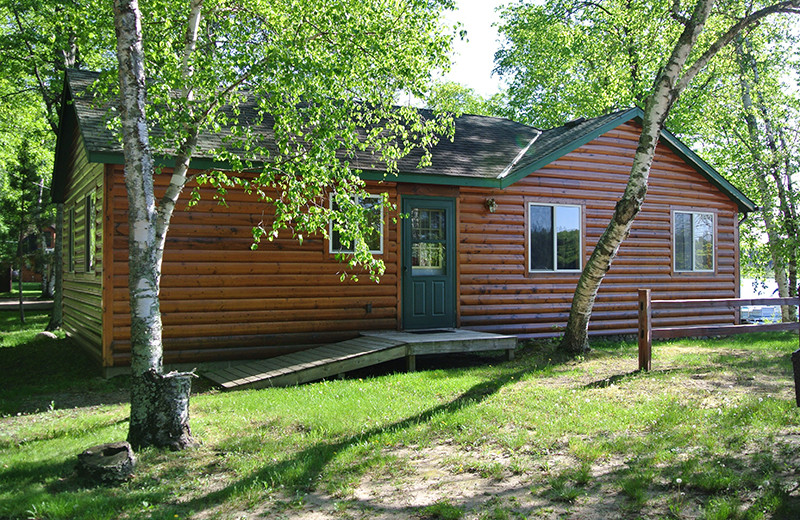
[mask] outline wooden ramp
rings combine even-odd
[[[417,333],[386,331],[362,332],[360,337],[268,359],[238,363],[225,368],[201,371],[201,375],[220,385],[223,389],[289,386],[339,375],[354,370],[405,357],[409,370],[415,370],[415,355],[501,350],[506,351],[511,358],[516,346],[516,337],[456,329],[455,330]]]

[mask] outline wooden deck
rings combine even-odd
[[[517,341],[515,337],[457,329],[449,331],[411,333],[392,331],[378,331],[362,332],[360,337],[269,359],[245,362],[228,367],[201,372],[201,375],[220,385],[223,389],[289,386],[343,374],[350,371],[401,358],[406,358],[408,370],[415,370],[416,355],[502,350],[512,357]]]

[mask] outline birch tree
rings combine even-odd
[[[401,91],[423,98],[433,70],[446,66],[450,39],[439,25],[440,10],[452,7],[450,0],[348,0],[336,3],[292,0],[241,2],[229,0],[191,0],[188,5],[166,0],[139,4],[137,0],[114,0],[114,15],[117,44],[119,105],[129,206],[129,244],[132,363],[131,419],[128,440],[135,446],[153,445],[180,448],[192,443],[188,422],[188,374],[162,374],[162,329],[158,299],[162,260],[171,216],[188,182],[194,178],[189,169],[201,135],[226,128],[230,137],[219,149],[203,151],[252,174],[237,177],[219,172],[207,172],[199,178],[223,190],[232,183],[242,185],[274,209],[275,219],[254,230],[254,239],[270,239],[287,227],[299,240],[311,233],[326,233],[329,219],[356,251],[348,262],[365,264],[376,276],[382,272],[382,262],[373,259],[362,235],[369,233],[364,209],[348,201],[364,193],[364,184],[349,163],[356,156],[367,157],[394,173],[398,159],[418,147],[429,150],[440,133],[453,130],[447,116],[426,118],[411,107],[394,107],[395,94]],[[169,186],[157,201],[152,188],[156,154],[174,157]],[[270,131],[269,143],[252,131],[266,126]],[[330,192],[338,196],[336,208],[324,203]],[[246,103],[254,109],[245,122],[241,109]]]
[[[706,30],[715,4],[715,0],[698,0],[689,11],[683,11],[679,2],[673,4],[671,12],[673,17],[683,28],[666,62],[656,77],[653,89],[645,100],[643,128],[634,157],[630,177],[622,196],[616,205],[611,221],[600,238],[582,272],[576,288],[561,348],[570,352],[580,352],[588,349],[588,329],[592,308],[600,286],[644,201],[647,191],[647,183],[657,144],[667,116],[678,97],[719,52],[745,30],[762,20],[778,13],[800,13],[800,0],[793,0],[775,3],[734,16],[729,12],[724,13],[735,21],[721,30]],[[725,9],[734,7],[723,2],[719,7]]]
[[[753,53],[753,43],[749,38],[741,37],[736,39],[735,54],[740,70],[741,101],[743,118],[746,122],[747,136],[738,136],[747,146],[752,166],[752,178],[757,187],[760,214],[768,238],[767,247],[772,263],[772,268],[780,297],[797,296],[797,251],[798,241],[797,198],[792,177],[796,170],[789,143],[784,130],[774,123],[777,111],[779,117],[792,117],[789,103],[781,107],[769,106],[760,70]],[[782,321],[796,321],[796,306],[781,306]]]
[[[644,102],[658,84],[651,80],[665,70],[670,42],[676,40],[684,26],[681,22],[680,5],[669,1],[608,0],[600,3],[577,0],[551,0],[542,5],[512,5],[503,10],[501,30],[509,40],[497,54],[497,71],[509,80],[509,116],[544,127],[557,126],[577,116],[591,117]],[[762,200],[762,191],[752,190],[756,186],[768,187],[770,200],[763,206],[776,207],[780,192],[780,210],[774,217],[770,243],[779,240],[773,250],[785,256],[791,277],[792,251],[778,229],[789,229],[788,234],[795,236],[792,212],[791,178],[785,176],[773,183],[763,175],[787,169],[792,160],[784,161],[782,168],[767,168],[752,155],[777,157],[775,142],[786,143],[787,139],[764,139],[754,144],[744,123],[740,82],[742,70],[733,45],[720,48],[719,55],[682,87],[668,111],[669,127],[688,141],[701,141],[706,152],[729,178],[736,178],[745,191],[756,200]],[[791,16],[782,16],[766,24],[750,25],[743,32],[749,40],[763,41],[758,50],[765,56],[750,81],[769,75],[769,95],[760,96],[781,120],[792,120],[786,113],[792,97],[781,93],[779,85],[788,72],[792,51]],[[716,8],[716,15],[709,17],[703,32],[688,59],[688,65],[728,29],[729,20],[737,18],[730,4],[722,2]],[[754,218],[745,221],[742,236],[751,237],[758,233]],[[757,110],[758,127],[763,135],[771,134],[762,110]],[[792,153],[780,152],[788,159]],[[775,134],[781,129],[773,125]]]

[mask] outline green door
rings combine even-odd
[[[455,229],[455,201],[450,198],[428,197],[403,197],[402,212],[408,217],[402,219],[402,290],[403,328],[407,330],[420,329],[455,328],[455,282],[456,266]]]

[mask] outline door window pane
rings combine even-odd
[[[443,209],[413,208],[410,213],[411,233],[411,261],[412,273],[416,276],[441,275],[445,274],[446,242],[446,211]]]
[[[446,248],[445,244],[439,243],[431,243],[417,242],[412,244],[411,259],[412,270],[415,275],[424,274],[442,274],[445,268]]]
[[[445,219],[445,211],[440,209],[435,209],[413,208],[410,216],[412,227],[412,239],[417,240],[445,240],[446,236]]]

